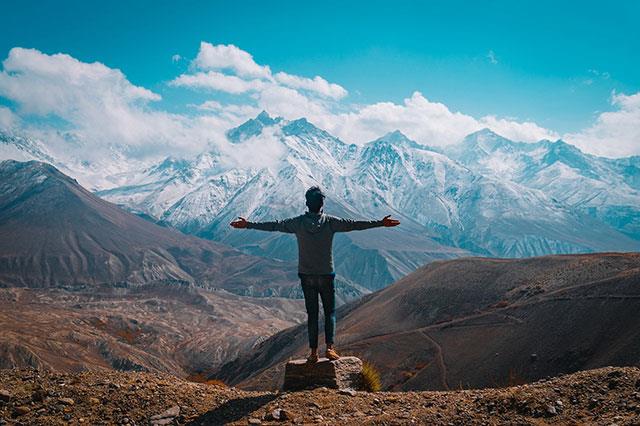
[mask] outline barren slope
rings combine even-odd
[[[547,376],[610,365],[640,365],[640,261],[640,254],[601,254],[554,256],[517,260],[472,258],[430,263],[387,288],[344,307],[338,313],[337,343],[342,352],[356,355],[371,362],[381,370],[384,388],[395,390],[473,388],[502,385],[512,380],[527,382]],[[283,364],[288,358],[305,354],[305,328],[299,326],[279,333],[263,343],[260,350],[246,354],[217,372],[215,376],[251,388],[276,388],[281,384]]]
[[[95,196],[50,165],[33,161],[24,163],[9,160],[0,163],[0,287],[22,286],[38,288],[60,286],[79,288],[103,283],[135,285],[163,280],[196,283],[202,286],[224,288],[239,294],[264,295],[290,294],[298,291],[294,265],[246,255],[227,246],[186,235],[174,230],[153,224]]]
[[[303,301],[279,298],[255,298],[238,296],[222,290],[210,291],[171,283],[141,286],[133,289],[116,289],[105,287],[88,292],[69,291],[58,289],[28,289],[22,288],[0,289],[0,368],[33,367],[65,372],[108,369],[167,372],[184,377],[198,373],[205,374],[213,368],[237,356],[238,351],[250,349],[254,343],[284,328],[302,321]]]

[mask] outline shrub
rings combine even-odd
[[[368,362],[364,362],[362,371],[363,383],[363,387],[365,391],[371,392],[375,392],[380,391],[382,386],[381,383],[380,375],[376,368],[372,364]]]

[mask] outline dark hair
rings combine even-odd
[[[310,211],[317,214],[320,210],[322,208],[325,196],[322,191],[318,186],[313,186],[306,191],[305,196],[306,200],[306,204]]]

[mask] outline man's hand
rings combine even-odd
[[[388,215],[383,218],[383,226],[386,227],[391,227],[398,226],[400,223],[400,221],[395,219],[393,219],[392,220],[391,215]]]
[[[234,221],[231,222],[230,225],[231,226],[237,229],[242,229],[247,228],[247,223],[248,223],[246,219],[242,217],[238,217],[238,219]]]

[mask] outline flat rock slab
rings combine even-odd
[[[286,391],[292,391],[322,387],[341,389],[349,388],[354,389],[362,389],[362,362],[359,358],[351,356],[346,356],[334,361],[321,357],[317,363],[308,363],[306,359],[298,359],[287,362],[285,369],[285,378],[283,388]]]

